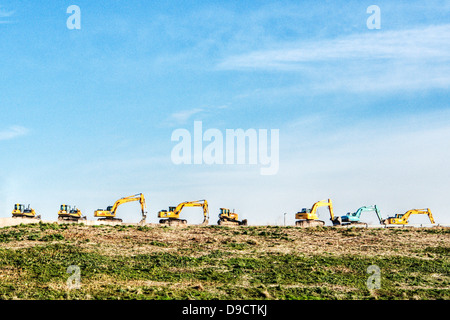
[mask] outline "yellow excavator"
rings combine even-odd
[[[219,219],[217,223],[219,224],[217,225],[242,225],[246,226],[247,224],[247,220],[245,219],[241,221],[239,221],[238,216],[238,214],[233,211],[231,213],[230,209],[224,208],[220,208]]]
[[[115,222],[122,222],[122,219],[116,218],[116,214],[118,207],[122,204],[135,201],[139,201],[141,206],[141,210],[142,218],[139,224],[145,224],[146,218],[146,214],[145,209],[146,205],[144,196],[141,192],[140,194],[136,194],[132,196],[124,197],[116,201],[113,206],[108,206],[105,210],[99,209],[94,212],[94,216],[99,217],[98,221],[103,220]]]
[[[389,224],[397,224],[404,225],[408,224],[409,217],[413,214],[427,214],[432,224],[436,224],[433,216],[429,208],[424,208],[426,209],[412,209],[403,214],[397,214],[396,213],[394,217],[389,217],[381,222],[386,225]]]
[[[189,201],[183,202],[179,204],[175,207],[169,207],[169,211],[165,210],[160,210],[158,213],[158,218],[163,218],[159,220],[160,224],[175,225],[186,225],[188,221],[184,219],[180,219],[180,213],[184,207],[202,207],[203,209],[204,219],[201,225],[207,225],[209,222],[209,213],[208,204],[207,200],[198,200],[196,201]]]
[[[58,213],[58,220],[61,221],[71,221],[86,220],[86,216],[82,216],[82,214],[80,210],[74,206],[73,207],[69,205],[63,204],[62,204]]]
[[[302,211],[296,213],[295,218],[300,220],[296,221],[295,225],[299,227],[307,227],[324,226],[325,222],[319,219],[317,213],[317,209],[320,207],[328,207],[330,214],[330,220],[332,221],[335,219],[333,209],[331,198],[327,200],[329,201],[323,200],[319,201],[313,204],[312,209],[303,208]]]
[[[26,208],[24,204],[15,204],[12,213],[12,217],[15,218],[24,218],[41,219],[41,217],[39,214],[37,217],[35,210],[30,207],[30,205],[29,204]]]

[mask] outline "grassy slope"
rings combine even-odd
[[[94,226],[42,224],[0,228],[0,297],[6,299],[222,299],[450,299],[450,275],[449,271],[450,228],[396,229],[361,229],[325,228],[303,229],[291,227],[243,227],[193,226],[180,228],[155,226]],[[381,268],[381,288],[371,292],[366,288],[367,267],[374,264]],[[81,268],[81,288],[69,291],[66,284],[69,274],[65,272],[70,264]]]

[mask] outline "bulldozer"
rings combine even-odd
[[[361,207],[356,211],[352,213],[348,212],[346,215],[342,216],[336,218],[332,221],[334,226],[339,225],[359,225],[366,226],[367,228],[367,223],[361,222],[360,219],[362,213],[365,212],[375,212],[377,216],[380,223],[382,223],[382,218],[376,205],[373,205],[369,206],[363,206]]]
[[[325,222],[319,219],[317,213],[317,209],[324,206],[328,208],[330,213],[331,221],[335,220],[332,203],[331,199],[328,199],[328,201],[324,200],[321,200],[313,204],[312,209],[303,208],[302,211],[296,213],[295,218],[298,219],[295,223],[296,226],[301,227],[307,227],[324,226]]]
[[[238,216],[238,214],[234,212],[230,212],[230,209],[224,208],[220,208],[219,219],[217,223],[219,225],[240,225],[247,226],[247,221],[248,220],[244,219],[241,221],[239,221]]]
[[[141,193],[130,196],[121,198],[114,203],[114,205],[106,207],[107,210],[99,209],[94,212],[94,217],[99,217],[98,221],[122,222],[122,219],[116,218],[116,214],[118,207],[122,204],[135,201],[139,201],[141,206],[141,210],[142,218],[139,223],[141,225],[145,224],[146,220],[146,214],[145,209],[146,205],[144,195]]]
[[[396,213],[394,217],[389,217],[381,222],[385,225],[391,224],[398,225],[405,225],[409,223],[408,221],[411,215],[414,214],[424,214],[428,215],[429,218],[431,223],[435,225],[435,221],[433,216],[429,208],[424,208],[426,209],[413,209],[409,210],[403,214],[397,214]]]
[[[180,219],[180,214],[183,208],[188,207],[202,207],[203,211],[204,219],[201,225],[207,225],[209,222],[209,215],[208,202],[205,200],[198,200],[196,201],[189,201],[183,202],[179,204],[175,207],[169,207],[169,210],[160,210],[158,213],[158,218],[161,218],[158,223],[171,226],[174,225],[186,225],[188,221],[184,219]]]
[[[58,213],[58,221],[73,221],[86,220],[86,216],[82,216],[82,214],[80,210],[74,206],[73,207],[69,205],[63,204],[62,204]]]
[[[41,219],[41,216],[36,214],[35,210],[30,207],[30,205],[29,204],[26,208],[24,204],[15,204],[12,213],[12,217],[15,218],[26,218],[37,219]]]

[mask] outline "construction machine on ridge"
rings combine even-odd
[[[348,212],[347,214],[343,216],[337,217],[332,221],[334,226],[339,225],[362,225],[367,227],[367,223],[363,222],[360,221],[361,215],[364,212],[375,212],[380,223],[381,225],[382,221],[382,218],[379,211],[378,207],[376,205],[372,205],[370,206],[363,206],[361,207],[356,211],[352,213]]]
[[[201,225],[207,225],[209,222],[209,211],[208,204],[207,200],[197,200],[195,201],[189,201],[183,202],[179,204],[175,207],[169,207],[169,210],[160,210],[158,213],[158,218],[162,218],[159,221],[160,224],[164,224],[172,226],[173,225],[186,225],[188,221],[184,219],[180,219],[180,214],[183,208],[188,207],[202,207],[203,211],[204,219]]]
[[[12,217],[15,218],[22,218],[41,219],[41,216],[36,214],[35,210],[28,205],[26,208],[24,204],[15,204],[12,213]]]
[[[58,221],[72,221],[87,220],[86,216],[82,216],[81,210],[75,207],[74,205],[73,207],[70,205],[62,204],[58,213]]]
[[[295,223],[296,226],[301,227],[307,227],[324,226],[325,222],[319,219],[317,212],[318,207],[328,207],[330,215],[330,219],[331,221],[335,220],[332,203],[331,199],[328,199],[328,201],[324,200],[319,201],[313,204],[312,209],[303,208],[302,211],[296,213],[295,218],[298,219]]]
[[[409,219],[411,215],[416,214],[427,214],[432,224],[436,224],[433,216],[429,208],[424,208],[426,209],[413,209],[409,210],[403,214],[397,214],[396,213],[394,217],[389,217],[381,222],[384,224],[405,225],[409,224]]]
[[[141,193],[130,196],[121,198],[115,202],[113,206],[108,206],[105,210],[99,209],[94,212],[94,216],[100,218],[97,220],[101,220],[114,222],[122,222],[122,219],[116,218],[116,214],[118,207],[122,204],[135,201],[139,201],[141,206],[141,210],[142,218],[139,223],[141,225],[145,224],[146,220],[146,214],[145,210],[146,206],[144,195]]]
[[[233,211],[231,213],[230,209],[224,208],[220,208],[219,219],[217,223],[219,225],[241,225],[246,226],[247,224],[247,219],[243,219],[242,221],[239,221],[238,214]]]

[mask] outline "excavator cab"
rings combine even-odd
[[[159,216],[166,216],[168,212],[175,212],[176,207],[172,206],[171,207],[170,205],[169,210],[167,210],[163,209],[158,212]]]

